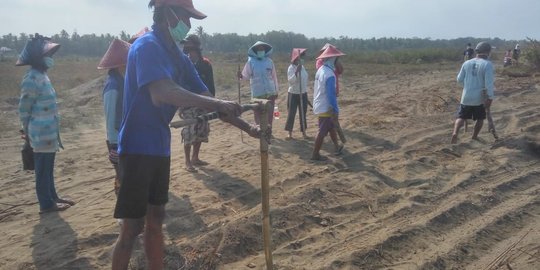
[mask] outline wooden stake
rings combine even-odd
[[[269,171],[268,148],[269,150],[266,134],[269,134],[268,112],[273,109],[268,101],[266,100],[261,101],[262,109],[255,112],[260,114],[261,133],[260,144],[261,168],[261,179],[262,201],[262,208],[263,220],[262,218],[264,249],[267,269],[269,270],[273,269],[273,265],[271,245],[271,239],[270,208],[270,199],[269,192],[270,188],[269,181]]]
[[[238,95],[238,103],[241,104],[241,80],[239,76],[239,75],[241,71],[240,64],[238,64],[237,73],[236,77],[237,77]],[[241,141],[244,142],[243,139],[243,132],[244,131],[240,130],[241,137]],[[240,62],[240,61],[241,60],[237,61]],[[239,58],[240,60],[240,55]]]

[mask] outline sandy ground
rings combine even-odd
[[[270,150],[272,246],[275,269],[540,269],[540,77],[510,78],[499,74],[497,78],[497,96],[492,109],[500,139],[496,141],[484,128],[480,141],[472,141],[470,132],[461,135],[457,145],[449,144],[451,129],[461,90],[455,81],[458,66],[449,63],[431,71],[393,72],[382,75],[347,75],[343,78],[340,102],[342,109],[341,122],[348,140],[343,155],[334,157],[331,144],[327,141],[321,153],[329,157],[328,162],[310,162],[313,140],[302,140],[298,130],[294,134],[297,139],[285,141],[285,94],[280,97],[281,118],[275,120],[273,141]],[[0,176],[2,187],[0,194],[0,269],[110,269],[111,253],[119,228],[112,215],[115,198],[113,190],[113,172],[106,156],[100,92],[103,82],[101,78],[59,93],[65,150],[57,154],[55,173],[59,194],[73,198],[79,203],[65,212],[38,215],[33,173],[20,170],[20,141],[17,131],[16,99],[0,100]],[[174,133],[170,197],[165,225],[167,269],[264,269],[264,254],[261,234],[260,171],[258,140],[243,135],[243,143],[239,131],[221,122],[213,122],[210,143],[204,145],[200,157],[210,164],[191,174],[184,170],[178,129]],[[138,244],[131,262],[131,269],[144,269],[144,254]],[[316,136],[316,121],[310,112],[308,136]],[[218,94],[235,100],[235,93]],[[246,113],[245,118],[251,120],[253,115]]]

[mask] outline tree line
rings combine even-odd
[[[475,44],[481,41],[487,41],[501,51],[513,48],[518,41],[512,40],[505,40],[498,38],[478,38],[468,37],[452,39],[410,38],[398,38],[392,37],[364,39],[341,36],[337,38],[309,38],[302,34],[282,31],[272,31],[262,34],[239,35],[235,33],[219,33],[207,34],[201,26],[193,30],[201,39],[205,51],[221,53],[246,53],[248,48],[258,40],[264,41],[272,45],[276,53],[289,53],[291,49],[300,47],[305,48],[312,52],[316,52],[326,43],[331,43],[348,53],[383,52],[392,51],[426,49],[442,49],[451,50],[459,54],[464,50],[467,43]],[[59,33],[52,36],[53,41],[62,44],[62,49],[58,52],[58,56],[72,56],[99,57],[103,55],[113,38],[119,38],[127,41],[131,36],[123,31],[119,35],[103,34],[99,35],[93,34],[80,34],[75,31],[70,35],[65,29]],[[0,47],[8,47],[20,52],[26,41],[34,35],[23,33],[16,35],[10,33],[0,38]]]

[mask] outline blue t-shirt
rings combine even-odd
[[[157,27],[153,26],[153,30],[136,40],[129,50],[124,88],[123,107],[123,115],[119,135],[119,154],[137,154],[166,157],[170,157],[170,147],[171,135],[169,125],[178,107],[165,104],[155,106],[152,102],[148,87],[150,83],[165,79],[171,79],[177,84],[185,89],[197,94],[201,94],[208,90],[200,78],[189,58],[174,44],[166,44],[162,34]]]

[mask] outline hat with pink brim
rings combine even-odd
[[[97,68],[100,69],[110,69],[117,68],[123,66],[127,64],[127,58],[129,50],[131,44],[125,41],[118,39],[114,39],[110,45],[107,51],[101,60]]]
[[[293,48],[291,55],[291,63],[293,62],[303,54],[303,53],[308,50],[305,48]]]
[[[332,46],[328,46],[324,52],[318,57],[315,59],[323,59],[327,58],[343,56],[346,55],[346,54],[342,52],[335,47],[331,45]]]

